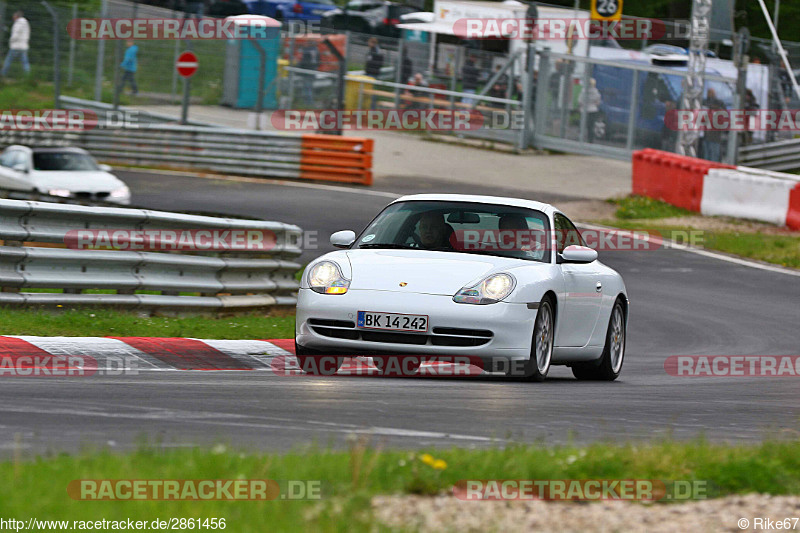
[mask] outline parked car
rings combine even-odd
[[[92,156],[83,149],[72,147],[30,147],[19,145],[11,145],[0,153],[0,188],[12,190],[37,192],[54,196],[106,201],[126,205],[130,203],[130,190],[124,183],[111,173],[111,166],[98,164]]]
[[[401,31],[397,26],[401,21],[401,16],[419,11],[418,8],[394,2],[370,0],[352,0],[346,5],[346,10],[337,8],[324,14],[322,18],[323,27],[339,30],[348,30],[353,32],[397,38],[401,37]]]
[[[400,357],[404,373],[417,371],[423,358],[467,356],[494,370],[500,363],[508,375],[521,376],[532,381],[544,381],[552,365],[569,365],[577,379],[614,380],[620,373],[624,357],[628,302],[624,282],[617,272],[597,261],[597,251],[587,247],[573,223],[553,206],[523,199],[449,194],[426,194],[401,197],[386,207],[359,235],[349,229],[332,234],[330,244],[343,249],[329,253],[309,263],[301,279],[296,316],[296,354],[301,368],[308,373],[332,374],[342,365],[342,356],[363,353],[392,354],[386,358],[373,356],[374,363],[382,374]]]
[[[323,15],[327,12],[337,8],[332,0],[312,0],[308,1],[300,0],[293,1],[279,0],[256,0],[246,2],[251,14],[262,15],[274,18],[278,20],[297,20],[301,21],[320,20]]]

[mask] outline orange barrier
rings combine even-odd
[[[691,211],[700,212],[703,193],[703,187],[704,177],[710,168],[727,168],[734,169],[734,166],[648,148],[634,152],[632,157],[633,167],[633,194],[657,199]]]
[[[372,168],[372,156],[374,143],[373,139],[316,134],[302,134],[300,170],[300,178],[305,179],[359,184],[369,186],[373,183]]]
[[[800,230],[800,184],[798,184],[790,191],[789,204],[786,219],[786,225],[790,228],[796,230]]]

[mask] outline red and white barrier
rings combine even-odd
[[[746,167],[735,167],[651,149],[634,152],[633,161],[633,193],[658,199],[686,209],[713,216],[726,216],[763,221],[800,230],[800,176]]]

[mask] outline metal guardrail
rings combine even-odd
[[[799,138],[760,144],[755,144],[739,147],[739,155],[738,164],[771,170],[780,171],[800,169],[800,138]]]
[[[294,276],[301,265],[292,260],[300,255],[301,228],[278,222],[210,217],[139,209],[83,206],[0,199],[0,304],[41,306],[94,305],[153,310],[235,311],[296,304],[296,292],[299,286]],[[76,249],[63,248],[68,231],[85,230],[107,230],[254,230],[269,231],[276,241],[269,251],[238,248],[232,251],[187,253]],[[62,292],[37,292],[24,289],[56,289]]]
[[[100,160],[112,164],[139,165],[253,176],[320,180],[371,185],[373,140],[353,137],[256,131],[236,129],[153,124],[143,128],[93,129],[76,131],[0,130],[0,145],[16,144],[46,146],[76,146],[86,149]]]
[[[105,118],[113,113],[122,114],[129,116],[135,116],[139,125],[177,124],[179,120],[172,116],[151,111],[147,111],[120,106],[116,110],[112,104],[68,96],[61,96],[60,99],[61,106],[66,109],[71,109],[90,110],[96,113],[99,118]],[[219,127],[218,125],[196,121],[188,120],[188,125],[210,127]]]

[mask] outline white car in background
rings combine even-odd
[[[11,145],[0,153],[0,188],[9,190],[32,191],[59,197],[70,197],[92,201],[105,201],[126,205],[130,204],[131,197],[129,188],[119,179],[111,173],[111,166],[98,164],[92,156],[83,149],[72,147],[31,147],[19,145]]]
[[[412,360],[411,373],[418,369],[421,359],[463,356],[479,360],[486,370],[501,371],[533,381],[544,380],[552,365],[568,365],[579,380],[614,380],[619,376],[624,358],[629,300],[620,274],[599,262],[597,252],[587,247],[573,223],[553,206],[523,199],[443,194],[403,196],[386,207],[359,236],[349,229],[332,234],[330,243],[344,250],[331,252],[310,263],[304,271],[298,296],[295,345],[298,362],[307,373],[334,374],[345,355],[384,355],[372,358],[379,371],[385,373],[392,360],[386,354]],[[498,235],[510,238],[511,246],[498,246]],[[538,237],[533,241],[514,240],[520,234]],[[324,357],[334,362],[323,367],[314,362]]]

